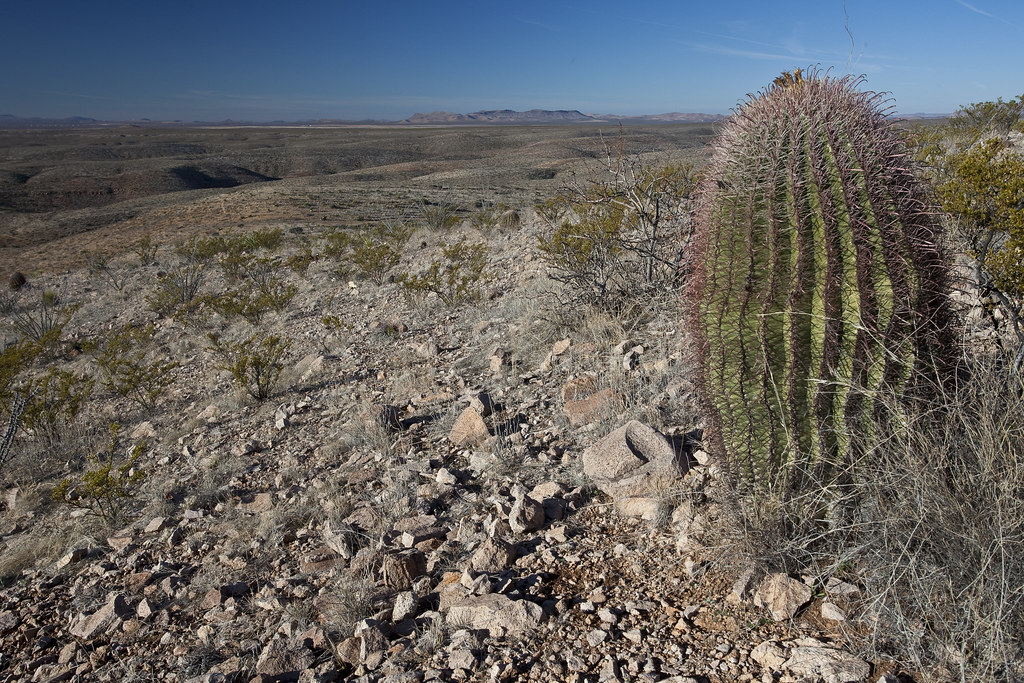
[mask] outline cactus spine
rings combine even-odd
[[[698,203],[694,275],[687,293],[700,391],[709,414],[711,444],[725,454],[737,481],[757,485],[796,484],[795,473],[829,479],[852,454],[851,435],[873,410],[872,395],[883,387],[905,393],[918,369],[938,353],[945,321],[946,266],[937,243],[938,220],[929,208],[900,139],[880,105],[881,95],[858,92],[859,79],[821,77],[796,71],[742,105],[718,136]]]

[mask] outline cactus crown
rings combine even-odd
[[[794,87],[803,82],[802,69],[797,68],[792,72],[784,71],[780,76],[775,78],[772,85],[776,88]]]
[[[718,136],[698,202],[694,273],[688,292],[698,385],[708,412],[710,444],[725,454],[736,477],[750,483],[791,483],[792,473],[812,471],[826,478],[851,456],[851,438],[872,412],[871,395],[884,387],[904,392],[916,375],[915,368],[931,363],[945,322],[946,265],[937,243],[938,220],[927,204],[899,135],[888,119],[879,94],[858,92],[859,79],[822,77],[815,70],[797,70],[777,78],[773,85],[741,106]]]

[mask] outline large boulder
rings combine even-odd
[[[586,449],[582,455],[583,469],[599,489],[613,499],[617,509],[621,514],[648,516],[657,510],[660,502],[679,482],[688,465],[687,460],[662,433],[634,419]]]

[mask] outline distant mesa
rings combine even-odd
[[[680,113],[676,112],[654,115],[633,116],[585,114],[577,110],[546,110],[534,109],[523,112],[505,109],[479,111],[468,114],[461,114],[450,112],[418,113],[396,123],[409,125],[508,124],[560,124],[583,123],[690,123],[712,122],[728,118],[723,115],[696,113]]]

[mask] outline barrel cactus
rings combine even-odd
[[[950,353],[945,340],[947,268],[938,241],[939,220],[929,206],[899,135],[887,115],[881,95],[857,91],[860,79],[796,72],[781,78],[738,108],[712,145],[712,157],[697,202],[693,275],[687,294],[698,387],[708,413],[709,444],[723,454],[738,484],[793,487],[807,473],[819,480],[834,478],[855,453],[855,438],[875,409],[873,397],[888,389],[903,397],[929,375],[938,357]]]

